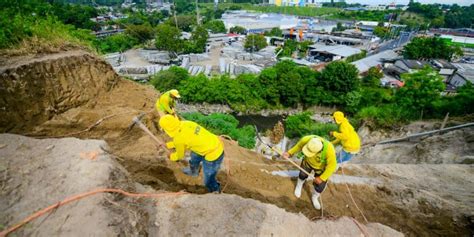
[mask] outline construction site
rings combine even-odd
[[[1,201],[0,236],[246,236],[472,236],[474,228],[474,144],[474,127],[469,125],[469,118],[440,121],[420,121],[395,130],[373,131],[363,126],[358,130],[363,146],[361,152],[350,162],[334,173],[321,197],[321,209],[316,211],[312,206],[309,181],[304,187],[301,198],[297,199],[293,194],[298,169],[284,159],[269,160],[258,152],[240,147],[234,140],[224,140],[225,158],[217,177],[222,186],[221,194],[209,193],[202,184],[202,174],[197,178],[187,176],[180,170],[188,165],[186,161],[172,162],[158,145],[170,139],[160,130],[154,105],[159,94],[154,88],[121,78],[105,60],[81,50],[74,50],[34,56],[21,56],[9,58],[0,65],[0,183]],[[412,135],[460,125],[457,129],[445,130],[423,136]],[[140,124],[150,131],[151,135],[142,130]],[[138,124],[132,119],[141,116]]]

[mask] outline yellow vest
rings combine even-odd
[[[314,135],[308,135],[301,138],[295,146],[288,151],[289,155],[293,155],[301,150],[312,138],[316,138],[320,139],[323,143],[325,147],[322,149],[326,151],[324,159],[321,159],[322,152],[317,153],[314,157],[305,157],[304,159],[313,169],[317,170],[321,170],[324,172],[319,176],[324,182],[332,175],[336,168],[337,164],[335,150],[333,144],[318,136]]]
[[[168,92],[163,93],[156,102],[155,107],[158,111],[161,111],[167,114],[174,114],[174,112],[173,107],[175,106],[175,102],[171,95],[170,91],[166,91]]]
[[[210,132],[196,123],[191,121],[181,121],[178,133],[173,137],[173,141],[167,144],[168,148],[175,148],[175,152],[171,154],[170,158],[173,162],[184,158],[185,150],[188,149],[195,153],[199,155],[204,156],[207,161],[212,161],[217,160],[224,151],[224,147],[222,142],[219,137]]]

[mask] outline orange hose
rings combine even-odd
[[[47,207],[39,211],[34,213],[23,220],[17,224],[7,229],[0,232],[0,237],[4,237],[9,234],[15,231],[24,225],[52,210],[59,207],[74,201],[90,196],[100,193],[119,193],[126,196],[137,198],[144,197],[157,198],[167,196],[171,196],[187,194],[186,192],[159,193],[131,193],[120,189],[104,188],[100,188],[91,191],[75,195],[67,198],[57,203]]]

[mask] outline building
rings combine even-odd
[[[372,67],[382,67],[384,62],[387,60],[391,60],[395,59],[399,57],[397,53],[392,50],[387,50],[382,52],[381,52],[367,57],[353,62],[350,64],[353,64],[358,70],[360,74],[364,74],[365,73]]]
[[[446,60],[441,59],[437,59],[435,60],[431,60],[430,63],[433,67],[437,69],[439,73],[439,75],[443,77],[443,82],[447,82],[454,76],[457,71],[457,68],[449,62]]]
[[[343,59],[348,57],[363,52],[359,49],[344,45],[334,45],[330,46],[315,44],[317,45],[314,45],[310,46],[310,61],[321,62],[328,62]]]
[[[372,11],[382,11],[386,10],[387,6],[385,5],[370,5],[365,7],[367,8],[365,9]]]
[[[426,62],[418,61],[419,60],[400,59],[402,60],[397,60],[394,65],[399,68],[403,70],[404,72],[411,73],[415,72],[421,69],[425,66],[428,65]]]
[[[458,69],[457,70],[456,72],[450,80],[448,81],[448,85],[450,85],[455,88],[458,88],[463,86],[468,83],[470,83],[474,85],[474,65],[472,64],[456,63],[451,64]]]

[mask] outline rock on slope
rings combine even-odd
[[[275,206],[250,199],[245,199],[235,195],[221,194],[194,195],[190,194],[174,197],[159,198],[156,203],[149,200],[134,200],[111,194],[98,194],[58,208],[13,233],[18,236],[114,236],[118,235],[135,236],[149,235],[178,236],[188,235],[235,236],[247,235],[278,236],[310,236],[319,235],[360,236],[362,228],[373,236],[403,236],[402,234],[388,227],[378,224],[371,224],[359,226],[350,218],[343,218],[333,221],[327,220],[312,222],[301,214],[289,213]],[[13,225],[37,210],[55,203],[69,196],[99,188],[120,188],[130,191],[154,191],[131,181],[127,172],[115,161],[114,157],[104,152],[107,148],[107,143],[99,140],[81,140],[73,138],[39,140],[13,134],[0,134],[0,161],[2,189],[0,207],[0,225],[4,227]]]

